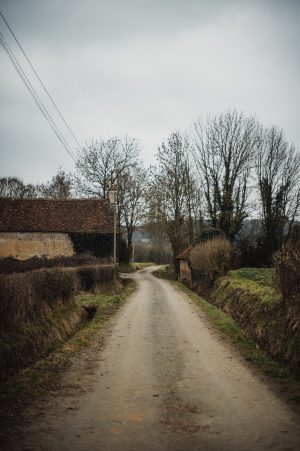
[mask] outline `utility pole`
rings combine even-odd
[[[113,258],[115,269],[115,273],[116,275],[117,268],[117,264],[116,245],[116,235],[117,227],[116,220],[117,206],[115,201],[113,208],[114,210],[114,231],[113,248]]]
[[[114,212],[114,220],[113,241],[113,255],[114,275],[114,280],[116,283],[117,271],[117,255],[116,249],[117,251],[116,241],[117,223],[116,225],[117,219],[117,214],[116,216],[117,211],[117,207],[116,196],[117,190],[115,185],[113,184],[110,189],[108,193],[110,204],[112,205]]]

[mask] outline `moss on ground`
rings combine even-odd
[[[243,268],[235,271],[230,271],[228,275],[220,278],[217,282],[216,286],[218,291],[218,297],[226,296],[227,291],[239,290],[241,292],[252,295],[252,299],[257,298],[262,304],[272,304],[280,302],[283,299],[279,292],[274,286],[272,280],[272,274],[271,270]]]
[[[275,270],[272,268],[252,268],[244,267],[246,268],[241,268],[231,272],[233,277],[238,276],[239,278],[248,279],[258,283],[263,286],[268,286],[272,288],[276,288],[275,277]]]

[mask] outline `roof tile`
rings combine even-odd
[[[108,199],[70,199],[66,200],[42,199],[22,199],[0,198],[0,232],[54,232],[77,233],[113,233],[113,212]]]

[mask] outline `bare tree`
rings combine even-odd
[[[133,234],[137,226],[144,220],[146,215],[145,206],[145,195],[147,187],[148,179],[146,170],[139,166],[138,166],[121,174],[118,180],[118,202],[120,206],[121,223],[124,223],[127,234],[127,240],[129,257],[132,258],[132,242]]]
[[[37,186],[38,195],[43,198],[60,199],[68,199],[72,197],[72,188],[73,184],[72,177],[60,168],[59,169],[56,175],[52,177],[52,178],[49,182],[45,184],[41,184]]]
[[[2,177],[0,180],[0,197],[21,198],[29,198],[36,197],[37,193],[35,185],[29,184],[25,184],[20,178],[16,177]]]
[[[213,226],[219,228],[232,240],[240,229],[243,221],[247,216],[247,208],[248,182],[255,148],[257,141],[257,122],[254,117],[246,117],[241,113],[234,111],[229,111],[209,119],[203,124],[199,119],[194,126],[194,144],[193,153],[196,166],[205,198],[206,208],[209,220]]]
[[[162,143],[158,150],[157,157],[158,164],[156,168],[152,168],[152,173],[150,187],[148,194],[149,206],[149,222],[155,225],[168,236],[172,247],[174,263],[176,257],[183,249],[189,240],[193,238],[193,232],[191,231],[193,216],[192,217],[193,199],[195,196],[195,185],[189,164],[188,155],[189,144],[186,138],[182,137],[179,132],[175,132],[170,135],[166,144]]]
[[[95,141],[83,148],[78,155],[77,165],[77,173],[75,180],[77,191],[81,194],[98,197],[106,197],[110,186],[116,182],[124,172],[137,165],[139,153],[139,147],[136,139],[127,136],[122,139],[113,137],[108,139]]]
[[[287,235],[290,235],[293,223],[299,212],[300,204],[300,154],[296,151],[295,147],[287,142],[284,136],[283,131],[275,127],[268,129],[261,129],[260,134],[260,139],[257,151],[255,164],[259,196],[261,207],[266,252],[270,258],[272,253],[279,248],[282,242],[285,224],[288,226]]]

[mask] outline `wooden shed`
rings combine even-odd
[[[191,251],[193,248],[192,244],[191,246],[190,244],[183,252],[179,254],[176,258],[179,262],[179,277],[180,281],[184,282],[191,282],[192,279],[191,274],[191,270],[189,264],[189,259]]]

